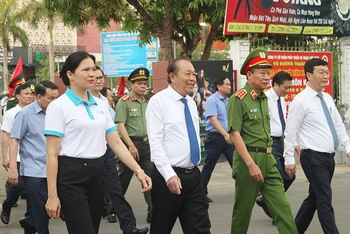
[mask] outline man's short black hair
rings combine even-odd
[[[215,91],[218,91],[218,85],[222,85],[224,84],[224,80],[229,79],[228,77],[217,77],[219,78],[215,78],[214,81],[214,87]]]
[[[23,90],[29,88],[30,88],[29,84],[25,83],[22,84],[17,86],[15,90],[15,97],[18,93],[19,95],[22,89]]]
[[[294,79],[292,77],[288,72],[282,71],[278,71],[280,72],[276,73],[272,80],[272,85],[273,87],[276,82],[279,86],[282,84],[286,81],[290,81]]]
[[[48,80],[43,80],[39,82],[35,87],[35,93],[36,95],[40,94],[41,96],[45,96],[46,94],[46,92],[47,88],[55,90],[59,89],[58,88],[58,86],[52,82]]]
[[[304,69],[306,80],[308,80],[307,76],[306,75],[307,72],[312,73],[313,73],[315,65],[316,66],[328,66],[328,62],[319,58],[313,58],[309,60],[304,64]]]

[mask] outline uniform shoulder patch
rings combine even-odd
[[[240,99],[243,99],[244,97],[247,93],[248,92],[244,89],[241,90],[235,94],[236,97]]]
[[[130,97],[131,96],[127,95],[123,97],[122,100],[125,101],[129,99]]]

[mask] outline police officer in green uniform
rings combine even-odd
[[[234,153],[233,172],[233,177],[235,180],[235,200],[232,217],[231,234],[246,234],[248,229],[252,210],[259,190],[264,198],[278,229],[279,233],[284,234],[298,234],[292,214],[290,204],[285,194],[284,189],[283,182],[276,166],[276,161],[271,152],[272,140],[270,136],[270,121],[267,98],[263,91],[269,83],[271,65],[267,60],[267,51],[263,49],[256,49],[249,54],[242,66],[240,73],[247,76],[247,82],[244,88],[237,91],[230,99],[228,105],[228,123],[231,138],[236,148]]]
[[[149,72],[146,68],[138,68],[131,73],[128,78],[131,88],[131,92],[127,95],[123,96],[117,103],[115,121],[118,125],[118,129],[122,139],[132,155],[148,176],[151,176],[152,168],[152,164],[150,160],[150,150],[147,133],[145,113],[148,101],[143,97],[146,91]],[[118,167],[123,194],[125,194],[129,185],[133,172],[121,162],[119,162]],[[151,194],[150,191],[144,193],[145,200],[148,206],[147,221],[150,224],[152,217],[152,209]]]

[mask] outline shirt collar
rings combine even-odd
[[[42,109],[36,99],[33,104],[36,114],[37,114],[42,111],[43,112],[45,113],[46,112]]]
[[[216,95],[217,98],[221,100],[225,101],[229,98],[227,96],[223,97],[222,96],[217,90],[213,95]]]
[[[309,96],[316,97],[316,95],[319,93],[317,92],[309,86],[306,84],[305,90],[311,95]]]
[[[74,104],[76,106],[77,106],[81,103],[87,102],[81,98],[74,93],[70,88],[67,88],[66,92],[65,93],[68,97]],[[98,105],[97,103],[91,94],[87,91],[88,95],[88,98],[90,102],[87,104],[92,105]]]
[[[272,99],[277,101],[280,97],[276,94],[275,90],[271,87],[270,89],[271,97],[274,98]]]
[[[169,85],[168,88],[169,91],[171,96],[175,101],[179,101],[180,99],[184,98],[184,97],[177,92]],[[185,98],[186,98],[187,100],[189,96],[187,94]]]

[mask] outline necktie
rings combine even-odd
[[[282,135],[284,135],[284,133],[286,125],[284,117],[282,108],[281,104],[281,100],[279,97],[277,102],[278,106],[278,111],[280,120],[282,127]]]
[[[339,143],[338,144],[338,139],[334,125],[334,124],[327,106],[324,100],[323,95],[322,93],[318,93],[317,96],[320,98],[322,107],[328,123],[330,129],[332,134],[334,146],[334,149],[337,150]]]
[[[189,138],[190,145],[191,159],[192,163],[196,166],[198,164],[200,157],[199,147],[197,135],[195,129],[190,112],[187,102],[187,99],[183,98],[181,100],[184,104],[184,111],[187,129],[188,134]]]

